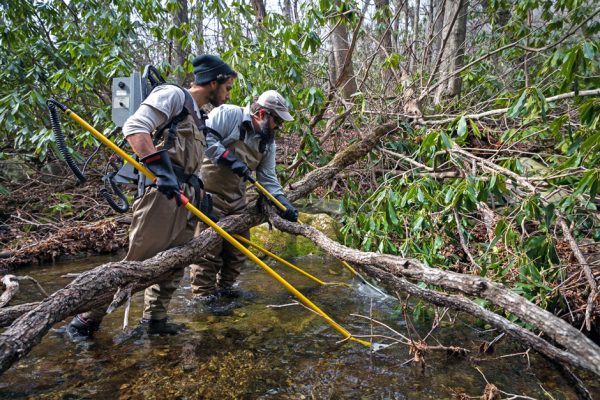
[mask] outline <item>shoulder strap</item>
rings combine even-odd
[[[247,121],[243,121],[243,115],[244,109],[241,107],[239,107],[239,111],[241,112],[240,119],[241,119],[239,127],[240,137],[239,135],[239,140],[243,142],[245,140],[246,134],[249,129],[252,129],[252,122],[247,123]]]
[[[220,141],[224,140],[223,139],[222,135],[216,130],[210,127],[206,126],[205,128],[205,132],[213,135]]]
[[[252,130],[251,123],[252,122],[250,122],[245,121],[241,123],[239,128],[240,134],[240,141],[244,141],[247,133],[248,131]]]
[[[164,130],[168,129],[168,136],[164,148],[168,149],[172,147],[177,133],[177,125],[189,115],[191,115],[198,129],[204,132],[206,128],[204,121],[206,117],[203,111],[200,110],[202,118],[199,118],[194,109],[194,100],[187,90],[180,86],[175,84],[165,83],[161,83],[163,84],[155,86],[170,85],[179,88],[184,94],[185,99],[183,108],[181,112],[167,121],[157,133],[153,140],[155,146],[162,140]]]
[[[185,97],[184,105],[184,109],[193,118],[195,123],[199,130],[204,131],[206,127],[204,121],[206,117],[203,111],[204,110],[200,110],[202,117],[202,119],[198,117],[195,111],[194,106],[194,101],[192,97],[189,92],[185,89],[176,85],[174,85],[181,89],[184,93]]]

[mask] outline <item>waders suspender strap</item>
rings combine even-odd
[[[252,123],[249,121],[243,121],[243,108],[239,107],[239,110],[242,111],[241,118],[242,116],[242,121],[240,122],[239,131],[239,140],[243,142],[244,141],[246,136],[246,132],[248,131],[248,124]],[[211,134],[216,137],[218,141],[222,143],[224,138],[223,137],[220,132],[219,132],[211,127],[205,126],[205,134]],[[252,130],[251,125],[250,125],[250,130],[251,128]]]
[[[177,132],[178,124],[182,122],[188,115],[192,116],[197,128],[206,136],[206,127],[204,121],[205,115],[201,109],[202,118],[198,117],[195,111],[193,98],[187,90],[177,85],[169,84],[169,85],[177,87],[184,93],[185,98],[183,108],[181,112],[166,123],[163,128],[157,131],[153,139],[153,143],[156,147],[163,137],[166,128],[168,133],[163,149],[168,150],[173,147]],[[195,204],[200,207],[202,196],[201,189],[203,189],[201,182],[195,175],[188,175],[183,172],[183,168],[173,162],[174,171],[180,183],[189,183],[193,188],[195,192]],[[144,176],[140,173],[138,181],[138,197],[143,195],[147,183]]]
[[[250,121],[243,121],[240,125],[239,129],[240,133],[240,137],[239,140],[243,142],[245,140],[246,134],[249,130],[252,130],[252,126]]]
[[[237,140],[244,142],[246,135],[247,131],[252,129],[252,121],[243,121],[243,108],[239,107],[242,112],[241,116],[242,120],[239,126],[239,139]],[[211,127],[205,126],[205,135],[212,134],[222,145],[224,139],[220,132],[216,130]],[[228,147],[224,145],[224,147]]]
[[[220,141],[222,142],[223,138],[221,134],[213,128],[207,126],[205,127],[205,131],[207,134],[211,134],[214,136]]]

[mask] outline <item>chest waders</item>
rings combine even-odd
[[[251,170],[255,170],[257,165],[255,160],[258,154],[263,154],[267,143],[265,138],[261,137],[258,151],[248,151],[249,146],[245,144],[245,139],[248,132],[252,132],[252,127],[248,121],[240,122],[239,139],[226,146],[226,148],[234,151],[237,157],[248,165]],[[246,244],[255,248],[264,254],[278,261],[302,274],[308,278],[320,284],[324,284],[324,282],[282,259],[262,248],[250,242],[241,235],[234,235],[236,239]],[[212,179],[217,182],[229,181],[234,179],[245,187],[245,183],[242,179],[218,166],[215,166],[211,163],[203,165],[203,172],[208,164],[210,172],[209,177],[223,173],[230,174],[220,179]],[[248,175],[248,180],[254,187],[280,210],[284,212],[288,209],[255,179],[250,175]],[[391,297],[379,288],[372,284],[347,262],[345,260],[341,260],[342,265],[361,281],[365,285],[369,287],[385,298]],[[218,187],[215,191],[225,197],[229,196],[228,201],[234,201],[232,195],[237,185],[231,184],[229,188]],[[216,137],[219,141],[223,142],[223,136],[217,131],[207,126],[207,133]],[[214,189],[209,187],[209,190]],[[249,160],[248,155],[251,156]]]
[[[334,329],[343,336],[345,340],[351,340],[372,348],[375,350],[379,349],[381,345],[363,340],[353,335],[336,322],[300,292],[238,241],[219,226],[192,204],[182,192],[180,198],[181,203],[186,209],[197,217],[204,223],[216,231],[221,237],[227,241],[251,260],[262,268],[296,297],[304,305],[319,315]],[[50,110],[59,108],[78,124],[89,132],[97,139],[116,153],[152,182],[156,179],[153,173],[101,133],[64,105],[54,99],[50,99],[46,101]]]
[[[205,123],[206,115],[201,109],[201,117],[198,117],[194,108],[194,101],[188,91],[177,85],[171,85],[178,87],[185,95],[184,107],[180,113],[169,120],[155,131],[152,136],[154,146],[158,149],[171,150],[176,144],[177,140],[178,130],[190,116],[198,130],[205,136],[207,130]],[[169,152],[174,172],[180,185],[183,184],[188,184],[194,192],[195,206],[201,209],[204,213],[209,215],[214,221],[218,220],[212,212],[212,204],[211,195],[204,192],[202,182],[197,175],[202,159],[200,159],[195,167],[187,171],[179,164],[185,160],[174,160],[172,152]],[[145,192],[146,188],[153,183],[140,173],[129,163],[125,163],[118,171],[104,178],[109,180],[111,185],[114,189],[115,183],[124,183],[126,184],[137,183],[137,198],[141,197]],[[124,212],[128,209],[119,208],[115,208],[109,200],[109,205],[118,212]],[[202,146],[205,146],[205,139],[202,139]],[[114,190],[117,195],[119,194],[117,190]],[[166,85],[166,83],[162,83],[159,85]]]

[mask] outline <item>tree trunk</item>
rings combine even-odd
[[[408,69],[410,73],[415,73],[415,67],[417,60],[418,46],[420,14],[420,0],[415,0],[415,4],[413,20],[413,36],[411,46],[409,65]]]
[[[404,24],[403,39],[406,45],[409,39],[410,14],[409,1],[407,0],[404,3]]]
[[[195,53],[196,55],[205,53],[204,38],[204,14],[203,3],[198,3],[193,9],[193,16],[191,26],[195,26],[195,31],[193,43],[197,46]]]
[[[431,0],[432,4],[432,12],[433,18],[431,22],[433,24],[432,29],[432,37],[431,50],[430,54],[432,55],[431,60],[434,61],[441,48],[442,38],[444,23],[445,6],[446,0]]]
[[[332,74],[336,83],[336,87],[340,89],[344,99],[351,100],[353,95],[357,90],[357,86],[352,63],[352,54],[350,50],[350,43],[348,37],[348,32],[345,17],[340,17],[343,19],[333,30],[331,37],[333,52],[334,66],[335,70]]]
[[[187,57],[190,52],[190,48],[189,44],[183,45],[181,40],[176,37],[173,41],[174,54],[173,55],[172,65],[177,72],[177,83],[181,86],[188,86],[191,81],[192,75],[186,72],[185,65]],[[185,32],[189,31],[188,5],[187,0],[177,0],[178,5],[172,13],[171,18],[172,16],[173,25],[179,28],[183,28]]]
[[[395,53],[400,53],[400,45],[399,47],[400,39],[400,19],[398,16],[393,23],[393,28],[391,33],[392,37],[392,48]],[[394,5],[395,10],[395,14],[400,7],[401,7],[405,0],[398,0]]]
[[[390,12],[389,0],[375,0],[375,8],[379,11],[384,12],[384,16],[381,20],[383,28],[378,32],[382,35],[381,40],[381,46],[379,50],[382,62],[393,52],[392,39],[392,30],[390,26],[391,21],[389,16]],[[382,87],[384,96],[390,96],[394,94],[393,73],[389,68],[382,68]]]
[[[251,3],[256,13],[256,18],[258,26],[262,25],[263,21],[266,16],[266,10],[265,5],[263,0],[251,0]]]
[[[282,10],[283,14],[283,15],[287,17],[291,23],[295,22],[294,14],[293,13],[292,4],[291,0],[282,0],[282,2],[280,2],[280,6]]]
[[[466,34],[468,0],[447,0],[444,15],[444,20],[443,37],[448,36],[448,40],[446,45],[443,50],[440,71],[440,79],[446,81],[437,88],[434,99],[434,103],[439,105],[443,97],[453,97],[460,94],[462,80],[459,75],[450,76],[452,72],[460,68],[464,65],[464,54]],[[457,22],[451,24],[455,18]]]

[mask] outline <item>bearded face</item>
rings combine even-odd
[[[271,144],[273,142],[275,131],[270,127],[270,123],[269,118],[264,118],[260,123],[260,131],[256,133],[258,133],[261,139],[260,141],[259,150],[262,154],[266,150],[266,146]]]
[[[215,108],[225,103],[229,100],[230,96],[230,92],[233,86],[234,81],[236,77],[230,77],[226,82],[220,83],[215,82],[215,86],[208,96],[208,100]]]
[[[259,133],[261,137],[261,140],[265,141],[268,144],[272,143],[274,138],[275,133],[273,129],[270,127],[270,123],[269,118],[264,118],[262,122],[261,120],[260,127],[260,131]]]

